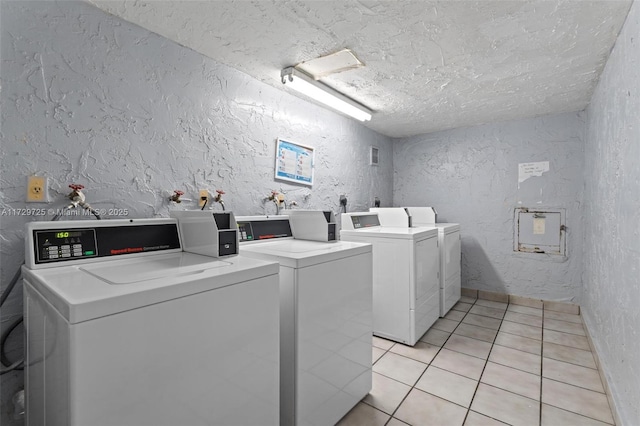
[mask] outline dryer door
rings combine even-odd
[[[439,281],[438,277],[439,267],[439,254],[437,237],[434,237],[415,242],[414,252],[415,258],[415,275],[416,279],[415,296],[413,308],[420,306],[422,300],[429,297],[434,293],[439,291]]]
[[[459,276],[461,267],[461,249],[460,232],[454,232],[445,235],[444,242],[444,251],[443,249],[444,257],[443,261],[444,271],[441,273],[445,274],[445,279],[449,279],[455,276]]]
[[[414,316],[409,344],[413,345],[433,324],[438,319],[440,311],[440,288],[438,272],[440,263],[439,258],[438,239],[436,235],[432,237],[415,243],[415,264],[416,268],[415,283],[415,298],[412,302],[414,303]]]

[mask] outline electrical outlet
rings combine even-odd
[[[44,203],[49,202],[48,191],[48,178],[39,176],[29,176],[27,183],[26,198],[26,202],[31,202]]]
[[[202,207],[209,203],[209,191],[207,190],[200,190],[199,193],[198,204],[201,208]]]

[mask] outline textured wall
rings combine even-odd
[[[633,6],[605,69],[587,112],[587,134],[585,178],[585,221],[588,231],[584,240],[585,256],[583,315],[591,332],[614,396],[622,425],[640,425],[640,419],[640,300],[640,37],[640,4],[637,0]]]
[[[301,208],[327,208],[339,211],[339,194],[347,194],[351,211],[369,206],[374,196],[392,200],[392,141],[350,120],[264,84],[234,70],[82,2],[17,2],[1,1],[2,154],[1,197],[2,286],[3,290],[23,258],[23,226],[30,220],[49,220],[51,216],[20,216],[20,208],[58,208],[64,205],[69,182],[85,184],[88,201],[97,209],[128,208],[129,217],[166,217],[171,206],[166,199],[172,189],[184,189],[192,199],[199,188],[224,189],[227,208],[239,214],[275,213],[275,206],[262,200],[274,189],[286,193],[287,201],[296,201]],[[315,185],[312,189],[274,181],[275,138],[284,137],[316,147]],[[52,204],[24,204],[26,177],[34,173],[50,177]],[[21,374],[2,376],[2,424],[10,425],[7,401],[22,382]],[[15,291],[2,310],[3,328],[22,311],[21,291]],[[369,167],[369,145],[380,147],[380,167]],[[11,342],[9,354],[13,360],[22,354],[22,346],[19,338]]]
[[[582,218],[581,205],[584,117],[580,112],[531,119],[505,122],[441,132],[399,140],[394,143],[394,205],[427,205],[436,207],[441,222],[460,222],[462,229],[462,284],[467,287],[545,299],[579,302],[581,292],[582,242]],[[539,254],[517,253],[513,251],[513,213],[516,207],[553,208],[566,208],[567,239],[567,257]],[[518,163],[550,161],[550,170],[539,177],[532,177],[518,184]]]

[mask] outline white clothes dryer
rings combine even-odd
[[[372,390],[372,249],[370,244],[336,241],[326,242],[332,234],[330,221],[321,211],[318,215],[303,213],[304,217],[296,226],[314,228],[298,230],[312,238],[323,238],[325,242],[295,239],[287,216],[250,216],[237,218],[240,236],[240,256],[280,262],[280,289],[281,329],[280,366],[281,380],[280,409],[282,425],[334,425]]]
[[[236,256],[224,260],[183,251],[176,219],[117,220],[53,222],[32,222],[26,226],[26,262],[23,268],[24,281],[26,422],[27,426],[176,425],[277,425],[279,421],[279,312],[278,267],[277,263]]]
[[[423,227],[436,227],[438,231],[440,254],[440,286],[441,290],[440,307],[440,316],[444,317],[449,311],[461,298],[461,228],[459,223],[436,223],[437,213],[432,207],[404,207],[411,218],[412,226]]]
[[[342,241],[367,242],[373,244],[373,333],[378,336],[413,346],[439,317],[439,260],[437,232],[435,228],[430,229],[381,226],[377,213],[346,213],[341,216],[342,227],[340,237]]]

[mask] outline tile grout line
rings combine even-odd
[[[385,424],[386,425],[393,419],[398,419],[396,420],[403,421],[394,417],[396,413],[402,405],[410,393],[415,389],[416,389],[415,385],[417,384],[426,372],[428,368],[432,366],[433,361],[438,355],[442,350],[447,342],[451,337],[467,315],[468,315],[469,311],[466,311],[465,314],[458,323],[458,324],[449,334],[449,335],[442,344],[434,356],[428,364],[427,363],[427,368],[423,371],[415,382],[411,387],[411,388],[403,398],[394,410],[389,419]],[[471,407],[467,408],[467,414],[466,412],[465,417],[463,420],[463,425],[466,420],[470,408]],[[447,400],[436,395],[433,395],[434,396],[438,398],[440,398],[448,402],[452,402]],[[475,302],[479,299],[475,298],[477,299],[471,304],[471,306],[475,305]],[[417,389],[420,391],[424,392],[423,390]],[[430,395],[432,395],[432,394],[425,392]],[[443,330],[438,330],[441,331],[446,332]],[[396,380],[392,378],[391,378],[389,379]],[[450,308],[449,312],[452,310]],[[427,330],[426,334],[429,330]],[[424,335],[420,337],[422,338]],[[427,343],[429,342],[425,342],[423,343]],[[469,310],[471,309],[470,307]],[[417,340],[420,341],[422,340]]]
[[[471,411],[471,405],[475,397],[483,376],[484,372],[489,361],[489,358],[493,350],[496,345],[502,347],[502,345],[498,345],[494,342],[497,340],[497,335],[501,332],[506,333],[506,332],[501,331],[501,327],[504,321],[511,322],[505,319],[507,312],[509,312],[509,306],[512,304],[507,301],[505,310],[495,337],[492,343],[491,349],[485,361],[485,365],[482,372],[477,385],[476,390],[468,408],[467,414],[465,417],[465,421]],[[533,401],[536,401],[518,393],[510,390],[504,389],[500,387],[484,383],[486,385],[506,392],[512,394],[530,399]],[[503,422],[503,420],[498,419],[490,415],[474,411],[475,412],[500,422]],[[511,368],[528,373],[527,371],[521,370],[517,368],[505,365],[505,367]],[[507,346],[503,346],[518,351],[519,349],[512,348]],[[515,335],[519,337],[526,338],[526,336]],[[537,401],[541,408],[541,401]],[[542,344],[542,338],[538,341]],[[544,326],[541,325],[541,331]],[[508,333],[506,334],[510,334],[514,335],[516,334]],[[536,339],[529,339],[532,340],[538,340]],[[484,306],[483,304],[478,306]],[[541,357],[541,363],[542,361],[542,355]],[[514,305],[517,306],[522,306],[520,305]],[[527,353],[529,352],[521,351]],[[540,372],[540,377],[542,377]]]
[[[458,324],[450,334],[441,347],[440,351],[438,351],[438,353],[442,350],[447,342],[463,322],[465,318],[469,315],[470,311],[476,303],[478,299],[477,296],[476,298],[469,308],[465,313],[465,314],[460,320]],[[466,421],[469,414],[470,409],[472,401],[473,401],[473,396],[471,400],[469,403],[469,407],[466,407],[466,412],[462,422],[462,426]],[[478,382],[478,384],[480,379],[479,377]],[[476,386],[476,391],[477,389],[477,384]],[[475,395],[475,390],[474,392],[474,397]],[[484,367],[483,370],[484,372]]]
[[[411,392],[415,387],[415,385],[420,379],[424,373],[421,374],[413,385],[409,385],[394,378],[385,375],[380,373],[376,373],[402,384],[410,386],[410,389],[407,393],[398,404],[397,406],[390,415],[389,419],[385,422],[385,426],[393,419],[403,422],[400,420],[395,418],[394,415],[395,414]],[[372,366],[385,356],[386,354],[390,352],[396,355],[401,356],[405,358],[420,362],[420,361],[414,359],[391,351],[394,346],[400,342],[395,342],[389,349],[385,350],[385,353],[380,356]],[[427,364],[427,368],[425,368],[425,372],[431,364],[431,362],[439,353],[446,342],[446,340],[445,341],[431,361]],[[369,406],[385,414],[389,414],[380,409],[371,405]],[[365,401],[363,402],[368,405]],[[421,340],[418,340],[419,343]],[[448,340],[450,336],[447,339]]]
[[[544,354],[544,335],[545,331],[544,322],[545,313],[544,304],[543,302],[542,311],[541,337],[541,343],[540,378],[540,393],[539,416],[539,425],[542,426],[542,417],[543,397],[542,392],[543,394],[543,376]]]
[[[467,409],[463,422],[464,423],[467,419],[469,415],[471,410],[471,406],[475,398],[480,384],[491,354],[495,346],[495,342],[500,331],[502,325],[505,321],[509,321],[505,319],[505,318],[511,304],[512,303],[507,302],[507,305],[501,319],[500,320],[500,324],[496,333],[496,335],[491,343],[491,348],[484,363],[483,369],[478,380],[473,396],[470,402],[468,407],[464,407],[464,406],[448,400],[437,395],[432,394],[426,391],[416,388],[416,385],[430,367],[439,368],[432,365],[433,361],[441,352],[444,347],[451,337],[463,322],[465,318],[469,315],[471,310],[476,304],[479,299],[476,298],[467,311],[455,311],[464,313],[463,317],[456,322],[458,323],[454,329],[449,333],[448,337],[444,340],[439,348],[435,354],[428,363],[423,363],[427,365],[427,367],[419,376],[416,381],[412,385],[408,385],[393,378],[380,373],[379,374],[390,379],[406,385],[411,387],[407,393],[398,404],[391,414],[389,418],[385,424],[386,425],[394,419],[403,423],[405,422],[395,417],[394,416],[405,401],[409,394],[415,389],[443,400],[454,404]],[[545,329],[544,324],[545,312],[544,305],[541,309],[542,313],[541,318],[542,323],[541,328],[541,338],[540,342],[541,346],[540,375],[540,390],[539,413],[539,425],[542,426],[542,408],[543,404],[542,397],[542,383],[544,376],[543,377],[544,353],[544,335]],[[395,342],[394,344],[387,349],[384,350],[383,354],[378,358],[374,364],[376,363],[388,353],[390,352],[408,359],[419,362],[423,362],[405,355],[393,352],[390,350],[399,342]],[[566,384],[582,389],[599,393],[603,392],[594,391],[591,389],[580,386],[570,384],[559,380],[549,379],[555,382]],[[561,410],[571,412],[574,414],[586,417],[587,418],[593,419],[592,417],[570,411],[563,408],[552,405],[556,408]],[[590,368],[568,361],[558,360],[556,361],[562,362],[566,362],[570,364],[586,368]],[[557,345],[563,346],[574,349],[589,352],[589,351],[584,350],[570,346],[559,344]],[[371,405],[369,406],[386,415],[390,415],[389,414]],[[560,330],[556,330],[550,329],[550,330],[562,333],[575,334]],[[422,342],[433,346],[437,346],[430,343],[426,341],[418,340],[418,342]],[[567,321],[560,319],[555,319],[558,321],[572,323],[571,321]],[[489,415],[479,413],[493,419],[500,421]],[[476,327],[480,327],[489,329],[489,327],[484,327],[479,325]],[[448,332],[444,330],[434,329],[443,332]],[[514,335],[522,337],[527,337],[515,334]],[[484,341],[480,339],[476,339],[476,340]],[[515,395],[519,395],[518,393],[514,393]],[[477,305],[480,306],[485,306],[483,305]],[[444,371],[449,371],[445,369]],[[592,368],[589,369],[593,370]],[[450,372],[456,374],[456,373]]]
[[[545,377],[543,378],[547,379],[547,380],[566,385],[580,389],[595,393],[601,394],[606,396],[607,395],[603,392],[597,391],[592,389],[570,383],[556,379]],[[585,417],[590,417],[584,414],[579,414]],[[563,407],[563,410],[567,411],[571,411],[569,410]]]
[[[399,409],[402,405],[408,396],[415,388],[415,386],[420,380],[427,370],[432,364],[433,361],[441,351],[446,343],[448,341],[455,330],[458,327],[462,320],[461,320],[455,328],[451,332],[447,338],[442,344],[439,349],[431,360],[427,365],[427,367],[420,375],[415,382],[411,387],[411,388],[396,407],[391,415],[390,419],[385,423],[388,424],[391,420],[395,418],[394,416]],[[430,330],[426,330],[425,334],[429,331]],[[467,312],[463,318],[466,317]],[[420,339],[417,341],[421,341]]]
[[[493,340],[491,343],[491,347],[486,359],[481,373],[477,383],[476,388],[470,401],[467,413],[463,422],[463,426],[466,421],[471,410],[472,412],[471,407],[475,398],[483,376],[487,365],[495,344],[496,340],[505,317],[509,307],[509,302],[507,302],[505,310],[503,315],[500,320],[500,324]],[[501,420],[495,418],[487,415],[483,413],[479,413],[500,422]]]
[[[495,341],[502,325],[505,320],[506,313],[508,312],[508,308],[510,304],[507,301],[506,305],[507,305],[502,316],[500,320],[500,324],[498,328],[495,336],[492,342],[486,342],[491,344],[491,348],[484,363],[483,369],[478,379],[475,391],[473,396],[469,404],[469,407],[464,407],[464,406],[448,400],[437,395],[435,395],[417,388],[415,386],[425,373],[428,368],[432,366],[435,368],[439,368],[432,365],[433,360],[435,359],[442,350],[448,341],[462,323],[469,313],[472,308],[476,303],[480,299],[476,298],[474,302],[472,303],[470,308],[466,311],[457,311],[460,312],[464,312],[465,315],[458,321],[458,325],[450,332],[444,330],[436,329],[436,330],[449,333],[449,335],[445,341],[442,344],[434,356],[429,363],[426,363],[427,367],[424,372],[420,375],[413,385],[407,385],[406,383],[398,381],[397,379],[385,375],[380,373],[377,373],[389,379],[405,385],[410,386],[410,390],[402,399],[390,416],[389,420],[385,424],[385,425],[389,423],[392,419],[400,420],[394,416],[397,412],[400,407],[405,401],[411,391],[415,389],[433,396],[435,397],[459,406],[466,409],[467,411],[464,418],[463,423],[465,422],[471,410],[471,405],[475,397],[478,388],[481,382],[482,376],[485,370],[491,354],[495,345]],[[392,352],[391,349],[399,342],[397,342],[388,349],[386,350],[384,354],[380,356],[376,362],[389,352],[403,357],[414,361],[421,362],[421,361],[415,359],[398,353]],[[483,413],[478,413],[493,419],[497,421],[502,421]],[[520,395],[518,394],[498,387],[497,389],[500,389],[507,392],[512,393],[515,395]],[[370,405],[373,408],[383,413],[387,415],[389,414],[375,407]],[[421,340],[417,341],[429,344],[433,346],[437,346]],[[443,370],[454,374],[461,375],[447,370]],[[489,327],[477,326],[480,327],[490,329]],[[454,351],[455,352],[463,354],[462,352]],[[476,339],[475,340],[483,341],[484,340]],[[483,358],[473,357],[476,358],[481,359]],[[492,316],[487,318],[493,318]],[[459,335],[465,337],[467,336],[461,335]],[[485,306],[483,305],[477,305],[480,306]],[[524,337],[523,335],[519,337]],[[466,377],[465,375],[461,377]]]
[[[546,358],[560,362],[562,362],[576,366],[590,369],[591,370],[595,369],[573,362],[544,356],[544,347],[545,343],[544,338],[544,334],[545,330],[544,321],[546,310],[543,305],[542,312],[542,317],[541,364],[541,371],[540,378],[541,382],[540,391],[540,425],[542,426],[542,410],[543,406],[542,395],[543,391],[542,386],[542,382],[545,378],[548,380],[592,392],[603,394],[604,393],[595,390],[567,382],[562,380],[558,380],[544,377],[543,369],[544,363],[544,358]],[[569,410],[567,408],[549,403],[549,405],[559,410],[568,412],[580,416],[597,421],[603,421],[585,414]],[[560,343],[550,342],[546,342],[569,348],[586,352],[591,352],[574,346],[564,345]],[[574,335],[580,335],[560,330],[556,330],[549,328],[551,331]],[[560,319],[552,318],[552,320],[570,323],[572,322]]]
[[[543,374],[544,350],[544,333],[545,329],[544,324],[544,316],[546,311],[543,306],[543,324],[542,331],[543,335],[542,344],[541,369],[541,380],[540,411],[540,426],[542,426],[542,381],[544,377]],[[598,421],[602,421],[586,415],[582,413],[578,413],[556,405],[550,404],[549,405],[557,409],[568,412],[587,418]],[[549,380],[582,389],[594,392],[603,393],[579,386],[563,381],[547,378]],[[585,350],[571,346],[554,343],[557,345],[579,350]],[[570,362],[559,360],[555,360],[561,362],[565,362],[572,365],[580,366],[585,368],[589,368]],[[574,334],[563,331],[549,329],[552,331],[560,332],[568,334]],[[558,321],[564,321],[560,320],[554,319]]]
[[[614,426],[618,425],[614,423],[615,424],[607,423],[606,421],[600,420],[589,415],[582,413],[574,411],[549,403],[548,405],[553,407],[559,410],[574,414],[578,416],[587,418],[595,421],[600,422],[606,425]],[[570,384],[556,380],[547,378],[547,380],[549,380],[558,383],[565,384],[571,386],[575,386]],[[589,390],[589,389],[579,387],[580,389]]]
[[[469,406],[463,420],[463,426],[466,422],[468,417],[471,410],[471,407],[474,400],[482,378],[482,376],[486,367],[487,362],[493,348],[493,341],[492,345],[486,359],[481,373],[479,377],[474,391],[471,399],[469,402]],[[495,340],[499,331],[499,327],[503,324],[501,322],[498,328],[498,332],[496,332],[496,335],[493,340],[495,343]],[[476,297],[476,302],[471,306],[474,307],[478,299]],[[508,309],[508,303],[507,306]],[[506,314],[506,308],[505,311]]]
[[[384,351],[384,352],[376,361],[372,363],[372,375],[373,373],[373,366],[388,353],[390,352],[390,349],[397,343],[394,343],[394,344]],[[359,402],[365,403],[364,404],[368,405],[374,409],[377,410],[386,415],[387,413],[378,408],[371,405],[366,402],[364,399]],[[391,414],[388,420],[385,422],[385,426],[393,419],[393,414]],[[392,380],[396,380],[392,378],[379,373],[376,373],[388,378]],[[379,336],[374,336],[372,333],[372,337],[377,337]],[[383,348],[378,348],[381,349]],[[403,382],[398,382],[401,383]]]
[[[504,313],[501,319],[500,320],[500,324],[496,333],[496,336],[494,337],[493,342],[488,342],[486,343],[491,343],[491,348],[487,357],[485,360],[485,363],[483,369],[479,378],[477,382],[476,389],[472,398],[469,404],[469,407],[467,407],[467,412],[464,419],[463,424],[466,421],[469,414],[469,413],[474,410],[471,410],[471,406],[476,395],[478,389],[481,382],[481,380],[487,365],[489,361],[489,358],[494,347],[496,345],[495,342],[497,340],[497,336],[500,332],[500,329],[504,321],[508,321],[509,320],[505,320],[506,314],[508,310],[510,303],[508,302],[505,304],[507,305],[505,309]],[[496,388],[509,393],[520,396],[524,396],[514,392],[491,385],[484,383],[485,385]],[[477,413],[495,420],[501,422],[503,421],[501,420],[500,420],[490,415],[474,411],[474,413]],[[460,321],[459,325],[461,324],[464,319],[464,316]],[[452,334],[454,333],[457,328],[457,327],[450,333]],[[480,327],[489,329],[489,327],[477,326]],[[470,313],[471,308],[466,312]],[[481,300],[478,297],[476,300],[477,303],[477,300]],[[476,339],[474,340],[478,340],[482,341],[484,340]],[[475,305],[475,301],[472,305],[472,306]],[[513,367],[506,366],[506,367],[513,368]],[[495,318],[493,317],[486,317],[489,318]],[[483,305],[477,305],[480,306],[485,306]],[[472,314],[475,315],[480,315],[478,314]],[[518,336],[521,337],[525,337],[523,336]],[[483,316],[485,315],[481,315],[479,316]],[[472,338],[473,340],[473,337],[469,337]],[[534,340],[536,339],[531,339]],[[443,346],[444,348],[444,343]],[[461,353],[463,352],[458,352]],[[482,358],[477,358],[480,359]],[[449,370],[444,370],[447,371]],[[452,373],[455,374],[457,373]]]

